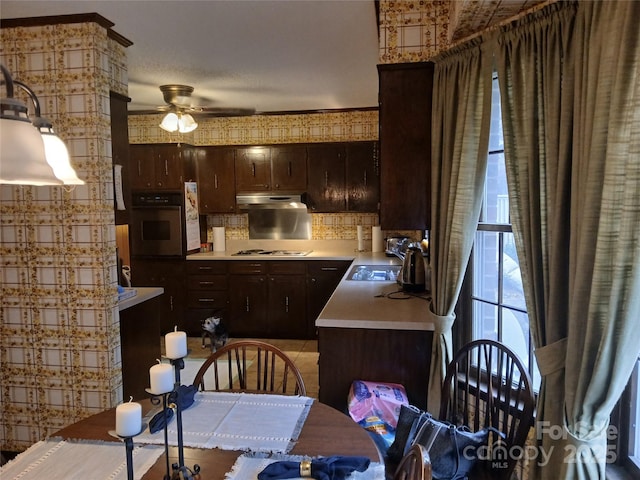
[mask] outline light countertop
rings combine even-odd
[[[161,295],[164,293],[164,288],[160,287],[133,287],[137,292],[135,296],[123,300],[118,303],[118,307],[119,311],[122,311],[144,302]]]
[[[432,323],[426,321],[429,304],[428,294],[424,293],[419,296],[405,293],[395,281],[358,281],[348,280],[350,267],[316,321],[316,327],[404,330],[431,331],[435,328]],[[388,257],[383,253],[360,252],[356,257],[351,265],[401,265],[400,260],[394,257]]]

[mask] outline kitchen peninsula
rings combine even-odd
[[[319,400],[342,411],[346,409],[348,391],[352,381],[358,379],[401,384],[405,386],[410,402],[422,408],[426,407],[430,360],[434,326],[426,320],[429,303],[426,295],[418,296],[405,294],[395,281],[351,281],[353,267],[360,265],[384,267],[401,265],[399,258],[386,256],[383,252],[357,252],[352,241],[281,241],[277,242],[239,241],[231,245],[227,244],[227,251],[200,253],[186,257],[206,267],[210,260],[229,261],[237,265],[304,262],[308,266],[323,262],[339,262],[343,265],[341,278],[332,286],[332,292],[313,316],[312,334],[317,333],[319,353]],[[308,251],[304,256],[234,255],[238,250],[275,248]],[[313,300],[313,295],[307,295],[308,302]],[[311,284],[313,277],[307,277]]]
[[[149,369],[161,356],[161,349],[159,340],[160,334],[160,327],[157,320],[158,316],[159,298],[164,292],[163,288],[157,287],[136,287],[136,295],[119,302],[118,307],[120,315],[120,332],[122,361],[123,399],[127,400],[132,395],[136,400],[148,397],[145,389],[149,384]]]

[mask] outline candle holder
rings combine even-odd
[[[148,389],[145,390],[151,395],[151,403],[158,406],[162,401],[163,414],[165,415],[164,430],[164,435],[166,466],[166,474],[163,480],[196,480],[200,479],[200,466],[195,464],[192,470],[185,466],[184,457],[183,432],[182,419],[182,408],[178,397],[181,384],[180,375],[180,370],[184,369],[184,358],[169,359],[174,369],[174,377],[175,381],[173,391],[162,394],[154,394]],[[176,415],[178,450],[178,462],[171,465],[171,474],[169,466],[169,458],[168,427],[167,410],[170,405],[175,409]],[[172,396],[175,397],[175,402],[168,402]]]
[[[139,432],[132,436],[122,436],[117,434],[115,430],[108,431],[109,434],[124,441],[126,452],[127,480],[134,480],[133,463],[133,438],[138,435],[145,431],[147,424],[143,423]]]
[[[156,394],[152,392],[148,387],[145,391],[151,395],[150,400],[152,405],[156,406],[162,404],[162,413],[164,416],[164,440],[165,450],[166,472],[163,480],[170,480],[169,454],[168,433],[168,422],[169,420],[167,416],[168,406],[168,398],[171,392],[160,394]]]

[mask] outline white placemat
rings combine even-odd
[[[272,455],[248,454],[244,454],[239,456],[231,470],[225,474],[225,480],[240,480],[255,479],[260,472],[267,466],[272,463],[278,461],[297,461],[308,460],[314,457],[297,456],[276,454]],[[385,468],[384,464],[371,462],[367,470],[363,472],[354,472],[346,478],[349,480],[385,480]]]
[[[260,452],[273,452],[288,453],[296,442],[314,399],[308,397],[279,395],[218,392],[196,392],[194,405],[182,412],[183,446],[202,448],[219,448],[227,450],[248,450]],[[152,435],[148,430],[135,438],[137,443],[164,444],[164,429]],[[177,421],[173,418],[168,425],[168,440],[170,445],[177,445]]]
[[[57,439],[51,439],[38,442],[9,462],[0,468],[0,477],[4,480],[31,479],[66,480],[74,478],[82,479],[109,480],[127,480],[126,450],[123,442],[106,442],[72,441]],[[134,478],[141,478],[164,452],[164,447],[145,445],[138,445],[134,443],[133,456]]]

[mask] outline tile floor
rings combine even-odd
[[[307,396],[314,398],[318,398],[319,385],[318,374],[318,361],[317,340],[311,340],[264,339],[260,339],[276,346],[282,350],[289,356],[299,369],[303,377],[307,394]],[[188,337],[187,348],[188,346],[188,357],[193,358],[206,358],[210,352],[209,347],[202,349],[202,339],[199,337]]]

